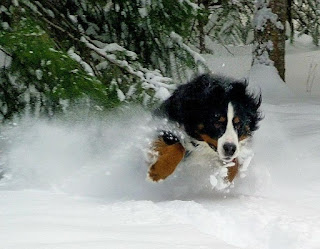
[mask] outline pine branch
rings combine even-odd
[[[12,55],[3,48],[0,46],[0,51],[1,51],[5,54],[10,57],[12,57]]]
[[[115,65],[143,82],[148,83],[152,85],[156,84],[161,87],[164,87],[169,89],[173,89],[176,87],[165,84],[165,83],[160,82],[156,82],[153,80],[148,80],[145,76],[143,72],[145,71],[150,72],[148,69],[143,68],[139,68],[139,71],[135,71],[128,63],[129,62],[115,59],[113,55],[110,55],[106,54],[104,50],[95,46],[91,41],[84,37],[82,37],[81,40],[87,47],[111,63]],[[172,80],[169,78],[161,76],[163,82],[169,82]]]

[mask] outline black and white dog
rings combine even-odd
[[[179,163],[185,156],[187,152],[200,145],[210,149],[220,161],[229,164],[226,181],[232,182],[240,167],[238,157],[241,152],[242,145],[249,138],[258,127],[258,123],[262,118],[259,109],[261,102],[261,94],[256,95],[248,91],[246,81],[241,81],[221,76],[205,74],[195,78],[189,83],[179,86],[174,92],[156,111],[157,116],[166,118],[174,129],[161,129],[158,137],[153,144],[153,150],[155,157],[148,171],[148,175],[151,180],[156,182],[164,179],[173,173]],[[182,132],[173,132],[173,130],[178,130]]]

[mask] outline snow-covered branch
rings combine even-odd
[[[284,29],[284,28],[283,24],[279,21],[278,15],[272,12],[272,10],[269,6],[269,1],[264,0],[260,0],[256,2],[256,13],[254,16],[253,21],[253,25],[255,30],[264,31],[266,27],[268,21],[269,21],[273,24],[279,29]]]
[[[168,77],[164,77],[158,70],[150,70],[143,67],[138,63],[130,63],[126,60],[117,59],[115,52],[122,52],[126,55],[132,59],[136,59],[136,54],[124,48],[117,44],[107,44],[102,48],[97,46],[87,37],[82,37],[81,41],[90,49],[110,63],[120,68],[137,79],[142,82],[141,86],[145,89],[151,89],[156,92],[155,97],[161,100],[165,99],[170,95],[169,91],[175,89],[175,85],[170,84],[172,81],[172,79]]]
[[[186,44],[183,42],[183,38],[181,36],[174,32],[171,32],[170,37],[176,44],[190,55],[193,59],[195,63],[198,67],[198,71],[201,72],[208,70],[208,68],[206,64],[206,60],[198,53],[192,49]]]

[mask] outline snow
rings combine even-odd
[[[283,102],[285,99],[292,98],[295,96],[285,83],[282,80],[274,67],[255,64],[252,68],[249,75],[249,82],[251,82],[252,89],[256,91],[261,91],[263,95],[264,102],[274,103]]]
[[[313,85],[310,92],[307,93],[307,85],[311,67],[319,64],[320,53],[319,48],[312,44],[312,38],[306,35],[300,36],[295,35],[294,44],[286,43],[286,56],[285,60],[286,66],[286,84],[293,93],[300,96],[307,95],[316,97],[320,95],[320,73],[319,66],[316,67],[318,68],[314,73]],[[210,44],[214,53],[214,56],[208,55],[209,54],[203,55],[207,62],[208,67],[215,73],[223,74],[237,78],[244,78],[251,74],[252,54],[251,56],[252,46],[230,46],[227,51],[222,45]],[[273,70],[268,66],[266,70]],[[274,91],[275,95],[278,91]]]
[[[201,64],[206,65],[206,60],[198,53],[193,50],[187,45],[184,43],[182,37],[177,34],[178,33],[172,32],[171,32],[170,36],[173,41],[177,43],[180,47],[187,51],[193,58],[195,62],[199,67],[200,72],[201,72],[201,68],[200,66]]]
[[[0,48],[0,67],[4,67],[5,68],[9,66],[10,66],[11,62],[11,60],[12,60],[10,56],[9,56],[4,52],[1,50],[1,46]]]
[[[115,54],[109,54],[109,52],[123,52],[128,57],[132,59],[136,59],[136,53],[127,50],[115,43],[109,44],[104,44],[100,42],[96,41],[92,41],[82,36],[81,40],[84,44],[102,58],[124,70],[131,75],[137,78],[141,81],[141,87],[146,90],[151,89],[158,94],[155,96],[158,98],[163,98],[165,92],[164,88],[169,89],[175,88],[175,86],[171,84],[172,78],[164,77],[159,70],[150,70],[146,68],[143,68],[140,64],[132,63],[132,61],[122,60],[124,59],[118,59]],[[148,94],[145,94],[143,104],[148,105],[151,98]],[[98,64],[99,68],[103,69],[106,64],[102,64]],[[71,52],[71,56],[76,58],[73,59],[77,60],[76,54]],[[123,100],[123,95],[118,95],[121,101]]]
[[[274,62],[269,58],[269,54],[273,49],[273,42],[269,40],[270,41],[258,43],[256,41],[254,44],[255,50],[257,55],[254,60],[253,64],[259,64],[270,65],[274,65]]]
[[[10,27],[8,23],[6,22],[2,22],[1,24],[3,29],[6,30],[8,30]]]
[[[320,101],[304,96],[305,88],[297,88],[309,67],[307,59],[294,64],[290,59],[298,61],[304,55],[316,56],[318,52],[311,50],[298,53],[298,48],[292,49],[288,56],[288,83],[284,84],[271,66],[255,66],[249,72],[250,56],[245,53],[239,56],[205,56],[213,70],[238,77],[249,76],[252,91],[262,91],[263,97],[262,109],[265,117],[253,140],[253,159],[244,165],[245,177],[237,177],[229,193],[211,189],[215,183],[208,166],[194,167],[190,164],[180,165],[175,173],[160,184],[146,182],[146,149],[150,144],[155,133],[155,126],[149,113],[136,106],[115,110],[104,117],[87,117],[78,110],[70,120],[57,119],[47,120],[26,118],[14,125],[1,125],[0,136],[0,166],[5,169],[4,177],[0,182],[0,232],[1,248],[12,249],[39,249],[124,248],[160,248],[279,249],[318,249],[320,244],[320,192],[319,175],[320,123]],[[291,75],[292,71],[301,77],[296,79]]]
[[[75,24],[79,23],[78,22],[78,20],[77,16],[69,14],[68,16],[71,21]]]
[[[1,5],[0,8],[0,13],[5,12],[5,13],[9,11],[8,10],[4,5]]]
[[[160,87],[156,93],[154,97],[158,99],[163,101],[170,97],[170,92],[168,91],[169,90],[163,87]]]
[[[93,76],[95,75],[93,70],[91,66],[82,59],[75,51],[73,47],[72,47],[67,51],[69,52],[67,52],[70,57],[71,58],[79,63],[88,74],[88,75]]]
[[[256,30],[263,31],[265,30],[266,24],[268,20],[272,22],[278,29],[282,29],[284,28],[282,23],[279,20],[278,22],[278,18],[277,14],[274,14],[269,6],[269,0],[257,0],[255,4],[257,10],[253,20],[253,26],[254,26]]]
[[[188,0],[179,0],[180,5],[181,4],[185,3],[192,7],[192,8],[196,10],[200,9],[200,7],[196,4]]]
[[[148,16],[148,12],[147,8],[143,7],[144,8],[138,8],[138,11],[142,19],[143,18],[144,18]]]
[[[13,0],[12,2],[14,6],[19,6],[19,4],[18,0]]]
[[[123,92],[119,89],[117,89],[117,94],[118,98],[121,102],[125,100],[126,97],[125,96]]]
[[[43,76],[43,71],[41,69],[37,69],[36,71],[35,69],[36,78],[39,80],[41,80]]]

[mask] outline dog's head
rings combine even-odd
[[[211,148],[217,152],[221,160],[229,162],[238,156],[241,141],[251,136],[253,132],[258,128],[257,124],[261,119],[261,115],[258,109],[261,103],[261,94],[255,95],[248,91],[246,81],[239,81],[232,79],[218,76],[202,75],[187,84],[180,86],[168,100],[164,104],[165,109],[170,119],[178,122],[183,125],[187,133],[192,137],[200,141],[205,141]]]

